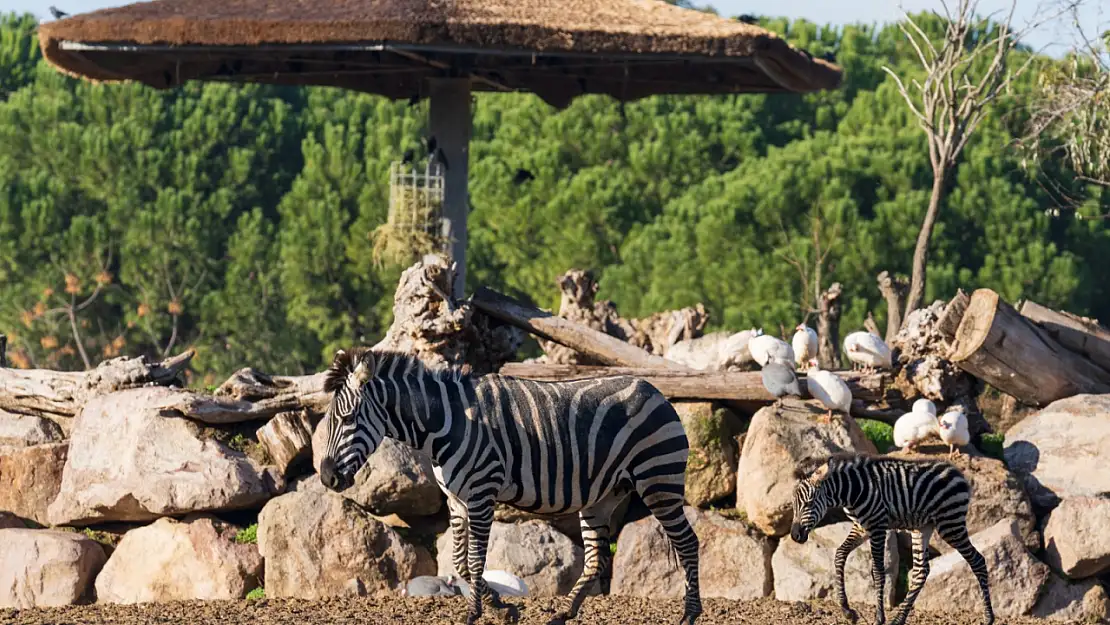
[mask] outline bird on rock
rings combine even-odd
[[[774,360],[762,368],[761,373],[762,382],[765,389],[777,399],[775,406],[781,405],[783,397],[800,397],[802,392],[799,381],[792,368]]]
[[[773,336],[761,335],[750,338],[748,345],[751,355],[757,364],[762,367],[773,361],[788,363],[790,367],[794,367],[794,353],[789,343]]]
[[[818,365],[816,359],[811,359],[809,369],[806,375],[807,389],[810,395],[820,401],[828,411],[820,421],[827,424],[835,410],[846,414],[850,413],[852,398],[851,391],[847,384],[838,376],[831,372],[821,370]]]
[[[850,334],[845,338],[844,345],[848,358],[853,364],[853,370],[859,365],[866,372],[872,372],[878,368],[889,369],[892,365],[892,359],[891,350],[881,338],[868,332],[861,331]]]
[[[942,441],[949,445],[949,458],[960,455],[960,447],[970,444],[970,436],[966,411],[964,407],[958,405],[951,408],[939,418],[939,435]]]
[[[818,335],[814,330],[803,323],[796,326],[795,333],[792,338],[792,348],[794,353],[795,361],[799,368],[803,369],[807,367],[810,360],[818,357]]]
[[[910,451],[914,451],[919,443],[938,433],[938,423],[935,406],[929,399],[919,399],[913,405],[911,411],[901,416],[896,422],[893,429],[893,437],[896,447]]]
[[[914,402],[911,408],[912,411],[916,413],[928,413],[935,417],[937,412],[935,403],[927,398],[920,398]]]

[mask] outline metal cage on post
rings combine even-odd
[[[444,215],[445,182],[444,169],[441,164],[430,159],[420,168],[397,160],[390,165],[390,195],[387,222],[372,232],[374,261],[379,264],[407,265],[429,253],[448,254],[451,245],[449,224]]]

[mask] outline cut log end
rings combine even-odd
[[[989,289],[978,289],[970,297],[961,320],[956,330],[953,344],[948,359],[956,363],[965,361],[980,350],[990,333],[994,323],[994,318],[999,306],[999,297],[997,293]]]

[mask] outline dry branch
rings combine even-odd
[[[129,388],[151,385],[169,385],[174,383],[196,352],[189,350],[179,355],[153,364],[144,357],[133,358],[124,357],[103,361],[94,369],[82,372],[69,372],[38,369],[20,369],[0,368],[0,409],[13,413],[28,414],[48,413],[53,415],[73,417],[91,396]]]

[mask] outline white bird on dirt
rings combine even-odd
[[[949,445],[950,453],[950,458],[961,454],[959,447],[970,444],[970,436],[966,411],[964,407],[958,405],[951,408],[940,417],[938,430],[941,440]]]
[[[935,414],[935,406],[928,399],[916,401],[911,411],[901,416],[896,422],[893,429],[893,437],[894,443],[897,447],[911,451],[915,450],[918,444],[932,436],[938,434],[938,420]]]
[[[751,355],[757,364],[762,367],[772,361],[776,361],[793,368],[794,364],[794,352],[790,344],[776,337],[762,334],[749,339],[748,346]]]
[[[828,423],[834,410],[849,414],[852,401],[851,391],[847,384],[838,376],[833,373],[819,369],[816,359],[811,359],[809,363],[810,367],[806,375],[806,383],[810,396],[816,398],[825,406],[828,411],[823,417],[822,422]]]
[[[792,347],[797,365],[801,368],[806,368],[810,360],[818,357],[818,335],[814,330],[803,323],[796,326],[796,331],[792,338]]]
[[[878,368],[890,369],[892,365],[892,359],[891,350],[881,338],[865,331],[850,333],[845,339],[844,346],[848,358],[853,364],[853,369],[860,365],[866,373]]]

